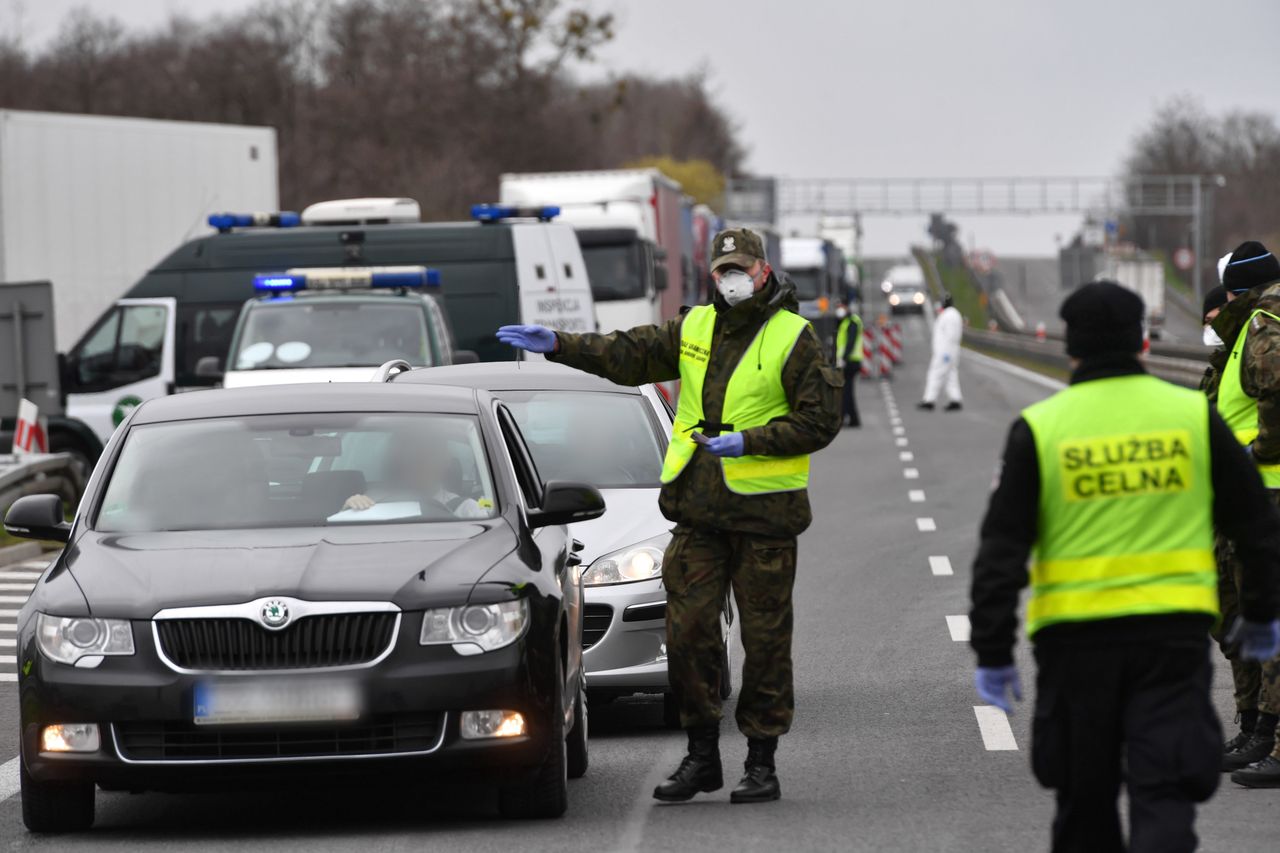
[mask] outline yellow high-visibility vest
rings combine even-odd
[[[766,321],[736,367],[727,386],[721,418],[724,431],[742,431],[765,424],[791,411],[782,383],[782,370],[808,321],[791,312],[780,309]],[[691,437],[704,421],[703,390],[716,319],[713,305],[693,307],[683,319],[679,364],[681,388],[675,420],[661,476],[663,484],[676,480],[696,452],[697,445]],[[720,459],[726,486],[736,494],[753,495],[807,489],[809,470],[809,455],[792,456],[746,456]]]
[[[1136,615],[1187,612],[1218,614],[1217,578],[1214,560],[1208,402],[1203,395],[1143,374],[1083,382],[1070,387],[1022,412],[1035,438],[1040,478],[1038,533],[1031,573],[1032,597],[1028,605],[1027,628],[1029,635],[1055,623],[1089,621]]]
[[[845,348],[848,341],[848,332],[851,324],[856,326],[856,336],[852,347],[849,351],[847,358],[848,363],[860,363],[864,356],[864,327],[863,322],[857,314],[851,313],[843,319],[838,327],[836,339],[836,356],[837,362],[845,358]]]
[[[1242,356],[1247,337],[1255,318],[1263,314],[1280,323],[1280,317],[1258,309],[1250,316],[1249,320],[1237,336],[1229,358],[1221,374],[1216,402],[1217,410],[1242,445],[1250,445],[1259,433],[1257,400],[1244,392],[1241,379]],[[1280,489],[1280,464],[1263,465],[1259,464],[1258,469],[1268,489]]]

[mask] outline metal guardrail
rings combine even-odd
[[[1069,370],[1070,362],[1060,339],[1039,339],[1033,336],[987,331],[969,328],[964,331],[964,341],[994,353],[1010,355],[1048,366]],[[1191,388],[1198,387],[1206,366],[1206,349],[1165,345],[1159,352],[1153,347],[1152,353],[1145,357],[1144,364],[1151,374],[1172,383]],[[1170,352],[1186,353],[1191,352],[1198,353],[1199,359],[1188,358],[1183,355],[1162,354]]]
[[[33,494],[51,493],[60,495],[69,506],[75,506],[79,499],[84,485],[79,467],[67,453],[25,456],[0,455],[0,512],[4,512],[18,498]]]

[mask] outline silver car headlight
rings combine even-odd
[[[925,295],[921,292],[916,292],[912,298],[914,303],[918,305],[923,305],[925,301]]]
[[[582,575],[583,586],[600,586],[646,580],[661,576],[664,551],[671,535],[665,535],[598,557]]]
[[[901,302],[899,295],[895,293],[890,295],[888,299],[891,305],[897,305]]]
[[[524,633],[530,619],[527,599],[522,599],[486,605],[469,605],[456,607],[425,610],[419,644],[426,645],[472,645],[485,652],[502,648],[516,641]]]
[[[36,623],[36,635],[39,648],[50,660],[72,666],[83,657],[113,655],[131,656],[135,652],[131,625],[128,620],[81,617],[58,617],[38,612]]]

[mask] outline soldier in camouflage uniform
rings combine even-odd
[[[1280,262],[1258,242],[1249,241],[1237,248],[1222,271],[1228,302],[1211,325],[1224,344],[1211,361],[1219,367],[1206,383],[1210,397],[1259,465],[1274,502],[1280,504],[1280,476],[1268,473],[1270,466],[1280,465]],[[1216,637],[1231,662],[1237,707],[1242,731],[1226,745],[1222,769],[1232,772],[1232,781],[1252,787],[1280,787],[1280,748],[1275,733],[1280,716],[1280,657],[1257,664],[1239,660],[1228,633],[1237,614],[1240,568],[1232,543],[1219,539],[1217,544],[1222,622]],[[1232,411],[1241,411],[1232,401],[1252,402],[1248,423],[1233,422]]]
[[[730,798],[734,803],[773,800],[781,794],[773,764],[777,738],[789,730],[794,708],[791,653],[792,591],[796,568],[796,537],[811,524],[810,503],[803,481],[788,489],[746,495],[728,484],[734,459],[803,459],[807,478],[808,455],[828,445],[839,432],[842,377],[827,361],[813,328],[794,317],[798,307],[793,287],[780,281],[767,263],[761,238],[747,229],[718,233],[713,244],[714,312],[699,306],[666,323],[607,334],[565,334],[530,326],[504,327],[498,337],[516,346],[547,353],[551,359],[630,386],[682,378],[682,398],[672,445],[686,447],[687,462],[673,470],[670,450],[659,502],[662,513],[676,524],[661,570],[667,593],[668,675],[689,740],[689,752],[677,771],[654,791],[658,800],[681,801],[723,786],[718,744],[724,652],[719,625],[720,610],[730,588],[736,599],[745,658],[736,719],[749,744],[746,773]],[[732,377],[736,388],[756,375],[751,365],[776,371],[770,380],[786,398],[779,415],[747,429],[721,422],[731,406],[726,395]],[[696,380],[702,383],[696,448],[689,446],[691,434],[680,427],[687,407],[695,407]],[[693,329],[705,323],[710,346],[698,345]],[[762,354],[784,347],[775,362]]]

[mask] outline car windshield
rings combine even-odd
[[[821,271],[816,269],[804,269],[796,271],[787,271],[796,288],[796,295],[798,300],[805,301],[818,299],[821,294]]]
[[[655,488],[659,487],[666,439],[651,414],[650,404],[641,396],[608,392],[524,391],[505,391],[496,393],[508,405],[544,479],[586,482],[600,488]]]
[[[199,420],[133,426],[112,470],[95,528],[105,532],[140,532],[337,525],[371,522],[390,523],[434,522],[489,518],[495,514],[496,501],[477,420],[473,417],[449,415],[297,414]]]
[[[419,298],[364,300],[360,299],[312,301],[302,297],[253,303],[246,318],[231,365],[234,370],[358,367],[375,367],[389,360],[401,358],[416,366],[432,366],[431,349],[425,312]]]
[[[639,261],[639,247],[635,244],[619,245],[583,246],[582,251],[591,287],[593,297],[597,302],[644,298],[646,294],[645,283]]]

